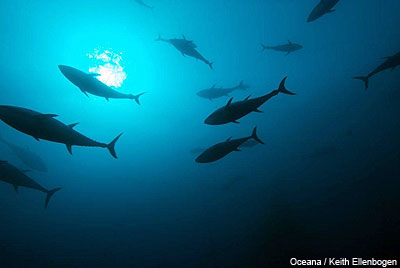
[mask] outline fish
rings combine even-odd
[[[198,92],[197,93],[198,96],[204,98],[211,100],[226,96],[229,96],[230,93],[236,90],[246,90],[250,87],[249,86],[244,84],[242,80],[237,86],[229,88],[217,88],[215,84],[210,88],[202,90]]]
[[[25,174],[28,171],[22,171],[10,164],[4,160],[0,160],[0,180],[13,185],[16,192],[18,193],[18,187],[24,187],[40,191],[45,193],[46,197],[44,207],[46,209],[51,198],[57,191],[61,190],[61,187],[50,190],[48,190],[36,182]]]
[[[108,144],[95,141],[74,130],[74,128],[78,123],[67,125],[54,118],[59,115],[53,114],[44,114],[28,109],[14,106],[0,105],[0,120],[1,120],[8,125],[17,130],[32,137],[38,141],[41,139],[57,143],[65,144],[69,153],[72,154],[72,146],[98,147],[103,148],[107,148],[113,157],[118,158],[115,150],[115,145],[119,138],[121,137],[122,133],[117,136],[113,141]]]
[[[58,67],[63,75],[71,82],[76,86],[88,97],[89,97],[88,93],[97,96],[102,97],[109,101],[109,99],[130,99],[134,100],[139,106],[140,104],[139,98],[147,92],[141,93],[137,95],[129,94],[122,93],[117,91],[98,80],[96,77],[101,75],[96,73],[86,73],[77,69],[76,68],[64,65],[59,65]]]
[[[144,1],[140,0],[134,0],[135,2],[142,6],[147,8],[151,10],[155,10],[153,9],[155,8],[145,3]]]
[[[271,98],[281,93],[292,95],[296,95],[285,88],[285,82],[287,78],[286,76],[281,82],[278,89],[271,92],[263,96],[251,99],[250,100],[250,96],[246,97],[244,100],[236,102],[232,102],[233,98],[231,98],[225,106],[220,108],[215,111],[205,119],[204,123],[210,125],[220,125],[230,123],[240,123],[236,121],[243,117],[252,112],[261,112],[258,108]]]
[[[314,8],[311,12],[307,20],[307,22],[312,22],[326,14],[331,13],[335,11],[336,10],[332,9],[339,1],[340,0],[320,0],[320,2]]]
[[[269,50],[273,50],[282,52],[286,52],[286,55],[288,55],[292,52],[299,50],[302,48],[303,48],[302,45],[294,43],[292,43],[289,39],[287,44],[286,44],[274,46],[267,46],[263,44],[262,45],[263,51],[268,49]]]
[[[357,76],[352,78],[355,79],[363,81],[365,85],[365,90],[367,90],[369,85],[369,79],[376,74],[388,69],[390,69],[393,71],[396,67],[400,65],[400,52],[398,52],[398,53],[392,56],[384,57],[385,61],[377,67],[370,73],[366,76]]]
[[[27,167],[40,172],[47,172],[48,170],[46,165],[39,155],[36,154],[28,149],[26,149],[22,147],[7,141],[0,135],[0,142],[6,145]]]
[[[185,36],[183,35],[182,34],[183,38],[179,39],[178,38],[170,39],[165,39],[161,37],[161,35],[159,35],[159,37],[155,40],[158,41],[169,43],[175,47],[178,51],[180,51],[183,56],[187,55],[203,62],[206,64],[213,70],[213,63],[209,61],[205,58],[196,50],[197,46],[193,41],[194,40],[187,40]]]
[[[253,139],[262,144],[264,144],[264,142],[258,138],[257,133],[257,127],[254,127],[252,134],[250,136],[242,138],[232,140],[232,137],[229,137],[226,141],[218,143],[210,147],[200,154],[195,160],[198,163],[209,163],[214,162],[223,158],[229,154],[234,151],[240,151],[239,148],[242,144],[250,139]]]

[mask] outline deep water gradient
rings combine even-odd
[[[22,188],[17,195],[11,185],[0,182],[0,268],[35,267],[288,267],[290,258],[345,257],[395,258],[399,256],[399,203],[400,154],[399,150],[400,70],[386,71],[371,78],[368,91],[353,76],[366,75],[387,57],[399,51],[400,0],[340,0],[333,12],[307,24],[307,17],[318,1],[272,0],[207,0],[203,1],[147,0],[153,11],[130,0],[102,1],[57,1],[2,0],[0,10],[0,47],[1,79],[0,104],[25,107],[45,113],[58,114],[61,121],[67,124],[81,122],[75,128],[93,139],[108,142],[120,133],[124,133],[116,147],[119,159],[115,160],[103,149],[74,147],[72,157],[63,145],[33,139],[1,123],[0,132],[4,139],[38,153],[47,164],[48,173],[30,172],[30,176],[47,188],[62,187],[44,211],[44,193]],[[122,57],[121,65],[127,78],[113,85],[123,93],[149,92],[141,98],[141,106],[130,100],[109,100],[93,96],[88,98],[62,75],[57,66],[63,63],[85,71],[105,64],[87,56],[99,49],[112,51]],[[260,96],[274,90],[287,75],[286,87],[297,96],[278,95],[259,108],[265,113],[253,113],[240,120],[240,124],[217,126],[204,125],[203,121],[214,110],[226,104],[228,97],[211,101],[198,97],[196,93],[215,84],[226,87],[238,84],[241,80],[250,85],[248,92],[236,91],[232,93],[234,100]],[[193,149],[204,148],[227,139],[248,136],[256,124],[259,136],[266,144],[234,152],[218,162],[206,165],[195,164]],[[181,38],[182,34],[196,43],[201,54],[214,63],[214,71],[202,62],[183,56],[169,44],[154,41],[160,33],[163,38]],[[290,54],[269,50],[262,51],[261,45],[286,44],[290,40],[304,47]],[[23,169],[23,164],[1,143],[0,156]]]

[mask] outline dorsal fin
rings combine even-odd
[[[232,99],[231,97],[225,107],[225,110],[228,108],[231,103],[233,99],[233,96]]]
[[[288,39],[288,44],[292,45],[291,44],[293,43],[289,40]]]
[[[77,123],[70,124],[67,126],[73,129],[77,124],[78,126],[79,122],[78,121]]]
[[[231,137],[230,137],[225,141],[230,141],[232,139],[232,135]]]
[[[244,99],[246,101],[252,96],[250,95],[248,96]]]

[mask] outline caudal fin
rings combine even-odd
[[[269,48],[263,44],[261,44],[262,50],[263,51]]]
[[[246,90],[250,87],[248,85],[244,84],[243,79],[241,82],[240,80],[240,84],[236,87],[239,89],[244,90]]]
[[[258,138],[257,133],[257,127],[258,126],[254,127],[251,137],[252,138],[258,142],[262,144],[265,144],[263,141]]]
[[[63,188],[56,188],[54,189],[47,192],[44,208],[45,207],[46,209],[51,198],[54,194],[56,192],[62,189]]]
[[[124,133],[122,133],[118,135],[112,142],[107,145],[107,148],[113,157],[117,159],[118,158],[116,154],[115,147],[115,145],[118,140],[122,135]]]
[[[140,100],[139,99],[142,95],[147,93],[148,92],[144,92],[142,93],[141,93],[137,95],[131,95],[131,98],[134,99],[137,104],[140,105]]]
[[[291,92],[285,88],[285,82],[287,78],[286,76],[285,79],[284,77],[280,84],[278,90],[279,93],[282,93],[290,95],[295,95],[295,93]]]
[[[358,77],[353,77],[353,79],[355,79],[363,81],[365,85],[365,89],[367,89],[369,84],[369,76],[356,76]]]

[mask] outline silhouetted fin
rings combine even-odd
[[[289,39],[288,42],[288,44],[292,45],[292,43]]]
[[[109,98],[105,97],[106,100],[109,101]]]
[[[18,185],[16,185],[14,184],[13,186],[16,193],[18,193]]]
[[[254,112],[262,113],[264,112],[258,109],[255,109]]]
[[[252,138],[262,144],[265,144],[263,141],[258,138],[257,133],[257,127],[258,126],[254,127],[251,137]]]
[[[330,9],[332,10],[327,11],[327,13],[331,13],[337,11],[334,9]]]
[[[79,122],[71,124],[67,125],[71,128],[75,128],[74,127],[79,124]]]
[[[365,89],[367,89],[369,84],[369,76],[356,76],[358,77],[353,77],[353,79],[355,79],[363,81],[365,85]]]
[[[284,77],[280,84],[278,90],[279,93],[282,93],[290,95],[294,95],[296,94],[291,92],[285,88],[285,82],[287,78],[286,76],[285,79]]]
[[[122,133],[118,135],[112,142],[107,145],[107,148],[112,156],[117,159],[118,158],[115,151],[115,145],[118,140],[122,135],[124,133]]]
[[[230,137],[225,141],[230,141],[232,139],[232,135],[231,137]]]
[[[182,34],[183,39],[186,40],[187,40],[184,34]]]
[[[233,121],[232,122],[232,123],[239,124],[241,123],[235,120]]]
[[[241,150],[237,148],[235,149],[233,150],[239,152],[241,151]]]
[[[287,56],[292,52],[289,51],[284,55]]]
[[[35,140],[40,141],[40,139],[36,137],[32,136]]]
[[[250,95],[248,96],[244,99],[246,101],[252,96]]]
[[[45,207],[46,209],[51,198],[54,194],[56,192],[62,189],[63,188],[56,188],[54,189],[47,192],[44,208]]]
[[[72,145],[66,144],[67,149],[70,154],[72,155]]]
[[[213,62],[209,62],[207,63],[212,70],[214,70],[213,67]]]
[[[86,91],[80,88],[81,92],[87,96],[88,98],[89,96]]]
[[[212,84],[214,85],[210,88],[213,89],[216,87],[216,84]]]
[[[233,99],[233,96],[232,99],[231,97],[225,107],[225,110],[228,108],[231,103]]]
[[[130,95],[130,98],[135,100],[135,102],[139,105],[141,104],[139,98],[143,95],[147,93],[148,92],[144,92],[142,93],[141,93],[137,95]]]

